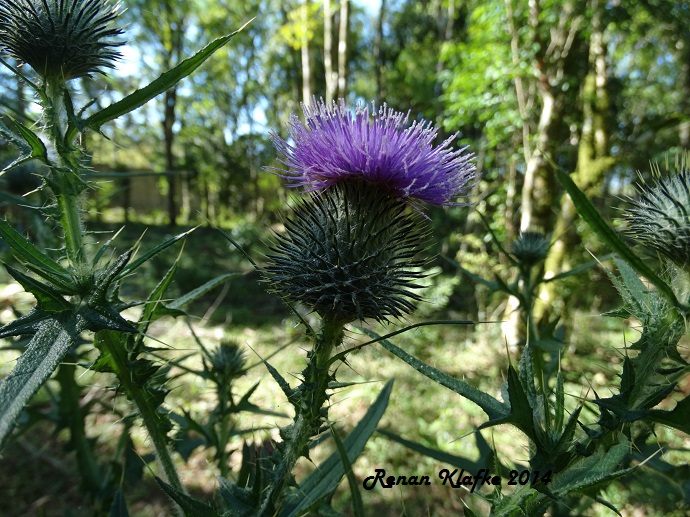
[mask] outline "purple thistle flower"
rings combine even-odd
[[[369,107],[358,105],[353,116],[342,100],[329,106],[322,100],[313,99],[312,106],[303,106],[305,124],[293,113],[287,125],[292,144],[273,133],[270,137],[282,156],[279,160],[287,168],[272,168],[280,176],[290,181],[290,186],[303,187],[306,192],[321,191],[346,180],[361,179],[385,188],[396,197],[407,200],[414,199],[438,205],[464,205],[456,200],[466,192],[475,176],[475,168],[472,154],[464,154],[466,147],[453,152],[450,147],[455,134],[436,147],[431,144],[438,134],[428,121],[415,121],[408,126],[409,113],[396,112],[385,104],[376,112],[372,102],[373,119],[370,115]]]

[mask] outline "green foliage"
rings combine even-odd
[[[67,437],[95,515],[129,516],[127,499],[156,455],[163,470],[157,484],[182,514],[223,516],[329,514],[337,486],[347,476],[354,514],[367,514],[353,468],[390,402],[391,381],[348,436],[327,417],[332,395],[357,382],[336,382],[337,367],[356,362],[347,355],[375,341],[434,383],[473,402],[433,408],[440,421],[398,421],[409,428],[417,427],[422,438],[383,431],[389,440],[436,461],[476,471],[490,466],[504,478],[521,456],[531,471],[549,472],[548,481],[481,493],[495,515],[535,515],[586,512],[595,501],[610,509],[640,498],[638,485],[670,498],[654,510],[682,512],[675,503],[688,497],[680,451],[666,447],[667,437],[689,435],[690,398],[683,390],[690,370],[680,343],[687,333],[688,277],[684,261],[659,267],[631,249],[599,213],[614,198],[589,199],[565,173],[584,165],[575,161],[592,92],[582,86],[595,70],[603,70],[609,102],[603,109],[604,147],[617,162],[604,182],[607,195],[625,194],[631,171],[683,141],[688,109],[688,13],[671,0],[648,0],[636,4],[541,1],[530,7],[517,1],[386,2],[380,41],[361,10],[354,8],[348,44],[350,98],[373,99],[442,122],[479,156],[478,204],[490,223],[477,232],[478,219],[462,208],[432,216],[434,229],[449,239],[432,245],[452,257],[441,275],[422,294],[429,301],[411,317],[423,318],[470,292],[464,307],[486,314],[488,293],[501,300],[517,298],[523,333],[516,367],[500,354],[504,341],[491,342],[489,370],[465,371],[464,350],[438,345],[449,336],[440,324],[467,324],[459,321],[413,323],[384,337],[369,329],[361,329],[372,341],[334,349],[344,341],[341,322],[327,321],[318,333],[309,326],[314,317],[291,305],[313,347],[297,384],[271,356],[261,362],[296,413],[293,423],[280,429],[280,443],[256,443],[254,417],[284,418],[284,413],[263,408],[265,384],[259,384],[236,344],[246,339],[221,340],[219,348],[207,347],[192,329],[194,351],[167,359],[170,348],[153,344],[158,320],[201,312],[217,288],[223,290],[208,317],[260,328],[284,317],[278,306],[247,290],[259,273],[241,276],[227,269],[208,274],[227,250],[206,245],[207,234],[176,231],[149,247],[124,232],[102,243],[84,226],[107,202],[133,175],[92,197],[98,170],[116,153],[123,168],[163,167],[155,112],[144,106],[165,91],[178,96],[172,151],[179,167],[191,172],[180,180],[191,202],[184,217],[223,224],[228,238],[252,255],[263,246],[258,224],[273,223],[286,198],[278,178],[258,171],[273,158],[264,126],[278,127],[301,97],[300,47],[309,40],[314,92],[324,91],[322,3],[312,1],[306,25],[296,2],[128,2],[130,21],[147,64],[164,73],[139,70],[147,85],[135,90],[138,78],[67,87],[59,81],[109,64],[89,57],[56,70],[40,66],[58,59],[29,62],[50,82],[4,58],[0,83],[2,175],[27,162],[38,165],[24,175],[39,178],[31,184],[2,176],[0,233],[6,277],[36,299],[32,310],[3,305],[2,317],[17,316],[0,330],[20,356],[10,374],[0,382],[0,445],[42,420]],[[537,322],[533,310],[541,286],[564,285],[563,297],[601,296],[584,283],[566,283],[610,256],[589,261],[583,249],[601,250],[597,237],[617,256],[609,276],[623,303],[609,314],[641,325],[634,343],[614,353],[611,338],[590,332],[590,352],[615,379],[588,372],[595,362],[563,338],[557,313]],[[521,192],[528,156],[545,145],[558,166],[556,175],[583,219],[576,224],[584,245],[566,244],[573,268],[547,272],[543,262],[551,237],[516,232]],[[441,419],[454,419],[454,406],[479,430],[507,423],[529,443],[521,455],[508,456],[475,431],[478,458],[439,450]],[[186,461],[201,450],[220,475],[214,504],[187,494],[176,473],[174,453]],[[204,409],[173,406],[171,394],[182,374],[203,391]],[[538,140],[542,90],[551,93],[560,118],[545,140]],[[225,34],[229,20],[245,20],[261,14],[228,46],[236,32],[215,40],[196,54],[190,50],[202,34]],[[323,440],[335,451],[302,479],[294,468],[298,459],[315,457],[314,448]],[[565,24],[572,52],[558,74],[552,74],[559,43],[551,38]],[[416,391],[405,407],[418,412],[426,400],[426,385],[398,376]],[[112,414],[120,438],[105,444],[98,419]],[[504,368],[503,401],[484,373]],[[137,427],[141,421],[157,454],[142,454]],[[587,57],[599,28],[602,36],[603,62]],[[164,252],[185,238],[189,241],[176,260],[168,260]],[[398,346],[391,338],[422,326],[426,329]],[[101,396],[98,385],[113,385],[123,397]],[[125,154],[100,136],[138,149]],[[291,338],[293,318],[281,323],[280,330]],[[41,193],[29,202],[21,195],[38,187]],[[242,458],[238,473],[232,471],[231,454]],[[92,165],[84,149],[95,150],[97,158]],[[594,388],[582,390],[580,372]],[[124,241],[125,252],[114,253],[115,243]],[[675,204],[682,224],[685,203]],[[420,358],[402,349],[409,341]],[[472,294],[460,280],[479,286]],[[40,102],[40,114],[26,93]],[[34,219],[22,217],[28,206]],[[615,483],[624,476],[625,491]]]
[[[280,515],[295,517],[301,515],[310,508],[314,509],[320,505],[322,501],[333,493],[343,476],[362,451],[366,443],[375,430],[377,425],[387,406],[394,382],[390,380],[384,387],[375,401],[362,419],[348,436],[337,446],[338,450],[316,467],[314,471],[301,482],[298,488],[293,490],[288,496]]]
[[[461,128],[465,140],[486,149],[499,149],[512,140],[522,124],[515,91],[511,84],[517,75],[524,72],[511,61],[510,35],[505,29],[507,21],[503,2],[482,2],[472,7],[467,24],[466,37],[444,44],[441,56],[446,67],[442,78],[448,83],[444,90],[445,103],[444,124],[449,131]],[[499,155],[491,158],[489,164],[501,167],[510,156]]]
[[[686,311],[675,295],[687,297],[685,271],[673,267],[663,276],[674,275],[673,279],[662,279],[623,243],[566,174],[559,172],[559,178],[582,216],[620,257],[614,259],[619,274],[609,273],[625,304],[611,315],[636,319],[643,326],[638,341],[626,349],[618,389],[610,397],[602,398],[595,391],[593,400],[579,404],[566,419],[564,376],[559,368],[552,383],[553,368],[543,360],[554,352],[544,344],[554,329],[535,327],[533,313],[534,287],[546,282],[540,262],[545,258],[548,241],[542,236],[523,234],[508,250],[492,232],[497,245],[517,271],[514,281],[506,282],[497,275],[494,281],[486,280],[450,260],[462,273],[488,288],[517,298],[527,331],[518,369],[508,365],[502,403],[418,360],[391,343],[366,329],[367,334],[376,338],[388,350],[434,381],[445,386],[482,407],[490,419],[478,428],[510,423],[526,436],[530,445],[529,472],[548,472],[548,477],[543,483],[518,484],[515,490],[508,492],[497,489],[486,496],[493,515],[541,515],[558,502],[586,496],[615,511],[616,507],[596,494],[617,479],[631,474],[637,467],[629,465],[629,459],[639,440],[643,442],[654,423],[660,423],[686,433],[687,425],[680,415],[687,410],[688,397],[678,400],[672,410],[654,409],[661,403],[668,402],[678,382],[690,371],[678,348],[680,339],[687,333]],[[442,452],[407,442],[413,449],[435,458],[444,457]],[[557,281],[584,270],[582,266],[550,277],[548,281]],[[593,423],[579,419],[584,407],[595,412],[597,420]],[[557,341],[558,361],[550,364],[560,364],[564,347]],[[652,289],[637,276],[642,272],[656,289]],[[460,459],[463,468],[469,468],[470,462]]]

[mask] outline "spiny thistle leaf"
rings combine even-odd
[[[20,317],[0,328],[0,338],[25,335],[31,335],[35,333],[39,330],[40,324],[43,320],[51,316],[51,313],[33,308],[30,312],[25,315]]]
[[[56,286],[74,295],[75,290],[67,291],[72,283],[72,279],[68,270],[52,259],[39,249],[4,220],[0,218],[0,238],[16,253],[17,257],[28,265],[30,264],[34,266],[36,272]]]
[[[37,280],[5,264],[5,267],[10,275],[28,292],[34,295],[37,301],[37,309],[49,312],[59,312],[72,309],[72,304],[65,299],[62,294],[52,287]]]
[[[64,356],[72,347],[81,333],[86,327],[86,322],[77,314],[62,313],[52,318],[47,319],[38,325],[37,332],[31,340],[26,350],[19,358],[15,367],[10,373],[0,384],[0,447],[4,444],[21,410],[29,400],[47,380],[56,368]]]
[[[491,420],[484,425],[485,428],[495,424],[503,423],[510,414],[510,409],[507,404],[501,402],[490,395],[470,385],[464,381],[456,379],[440,371],[409,354],[386,339],[380,339],[380,344],[390,352],[433,381],[457,393],[478,405],[488,416]],[[371,338],[381,338],[376,333],[368,329],[356,327]]]
[[[210,506],[184,493],[177,490],[157,476],[155,476],[156,481],[163,490],[180,508],[186,517],[220,517],[220,515]]]
[[[136,109],[142,106],[155,97],[169,89],[191,74],[216,51],[228,42],[248,25],[251,20],[232,33],[214,40],[193,56],[181,62],[174,68],[164,73],[145,87],[139,89],[91,116],[77,124],[71,124],[65,140],[72,138],[77,131],[89,128],[95,131],[99,131],[102,125]]]
[[[690,436],[690,396],[687,396],[677,403],[674,409],[670,411],[654,410],[650,412],[649,418],[655,422],[680,430]]]

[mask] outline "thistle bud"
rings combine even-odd
[[[216,379],[225,383],[231,382],[245,374],[245,365],[246,361],[244,353],[236,344],[223,342],[214,350],[207,354],[210,364],[208,369]]]
[[[533,266],[546,259],[550,247],[550,243],[546,236],[541,233],[527,231],[522,233],[511,243],[511,254],[521,263],[529,267]]]
[[[0,0],[0,48],[21,62],[30,66],[46,81],[64,81],[97,73],[103,74],[103,68],[114,68],[114,62],[121,56],[114,48],[125,43],[113,39],[123,32],[119,29],[110,26],[119,14],[119,4],[112,5],[106,0]]]
[[[681,267],[687,267],[690,261],[690,171],[683,163],[678,171],[657,179],[652,185],[644,184],[638,185],[639,197],[631,203],[632,207],[625,212],[627,223],[625,231],[632,239],[657,252]]]
[[[265,280],[273,291],[294,302],[300,302],[326,319],[345,323],[355,320],[373,319],[386,322],[390,316],[401,317],[415,309],[413,302],[421,299],[412,290],[422,287],[414,282],[425,275],[420,270],[423,262],[415,258],[422,247],[426,235],[423,218],[400,199],[374,188],[362,181],[340,182],[321,194],[313,194],[298,203],[292,215],[285,222],[285,233],[278,236],[265,271]]]

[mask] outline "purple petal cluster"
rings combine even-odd
[[[303,106],[305,123],[292,114],[287,125],[290,142],[273,133],[271,137],[281,155],[279,160],[286,168],[272,168],[279,176],[289,179],[289,186],[302,187],[306,192],[321,191],[341,182],[353,179],[362,179],[385,189],[397,197],[406,200],[418,200],[437,205],[462,205],[457,201],[468,189],[475,176],[475,167],[472,161],[473,155],[465,152],[466,148],[454,151],[450,147],[455,135],[435,147],[432,143],[438,134],[428,121],[416,121],[408,124],[409,114],[394,111],[383,104],[377,112],[373,103],[371,113],[368,106],[357,106],[354,113],[347,109],[343,100],[329,106],[322,100],[318,102],[314,99],[311,106]]]

